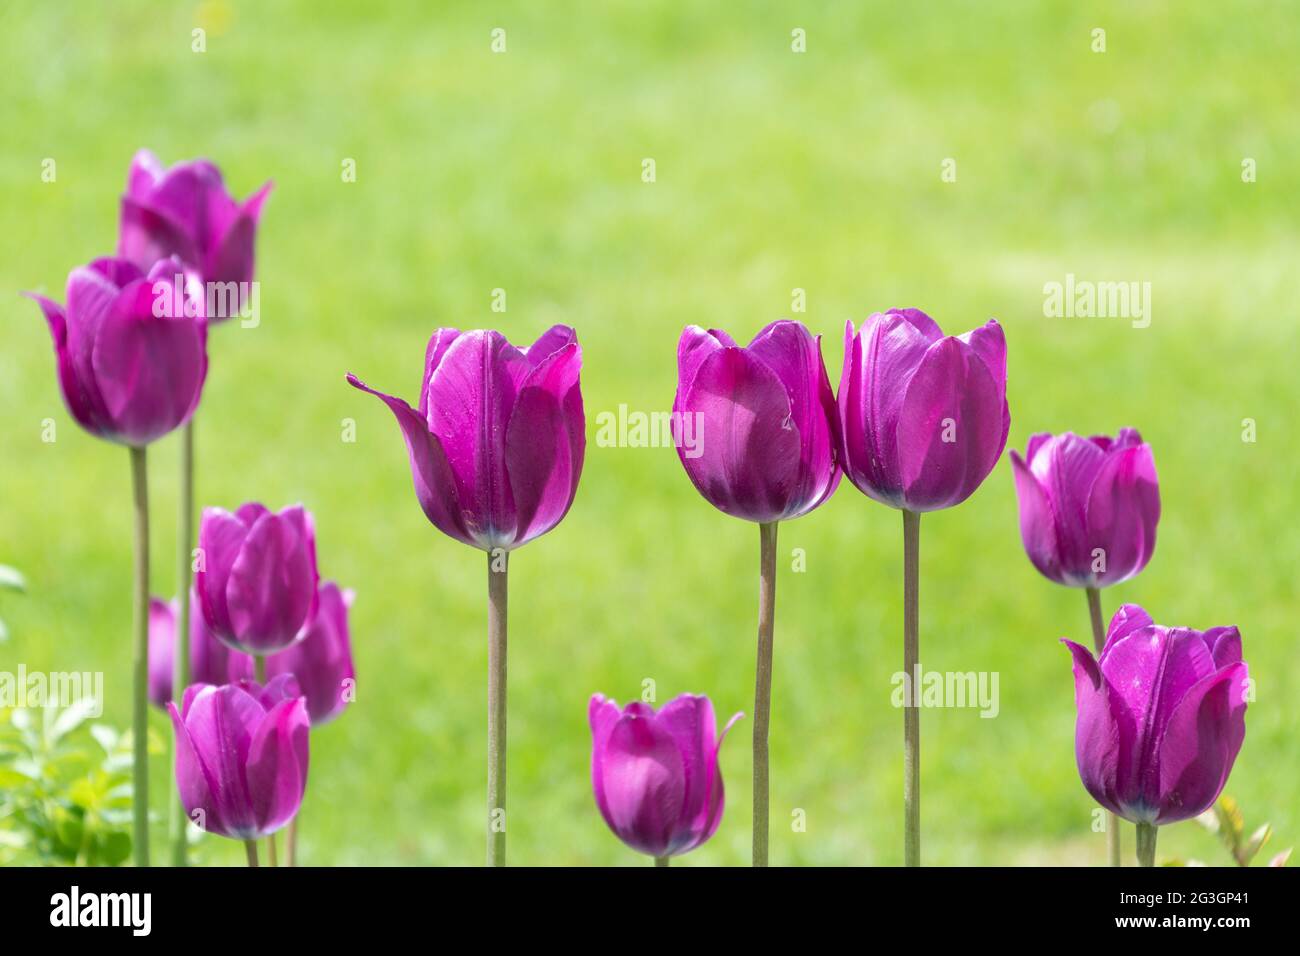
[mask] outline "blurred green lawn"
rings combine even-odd
[[[414,400],[426,338],[435,326],[498,327],[519,342],[560,321],[580,330],[590,443],[581,489],[567,521],[511,561],[509,854],[515,864],[644,864],[606,831],[589,793],[586,699],[598,690],[625,702],[652,677],[661,701],[684,690],[711,694],[721,717],[752,707],[758,533],[701,500],[671,450],[596,447],[599,411],[667,409],[675,387],[675,340],[687,322],[724,327],[741,339],[789,311],[797,287],[837,382],[845,318],[916,304],[957,333],[996,315],[1008,332],[1013,448],[1035,431],[1141,429],[1156,453],[1164,508],[1155,560],[1139,578],[1104,594],[1106,610],[1137,600],[1168,624],[1240,624],[1257,689],[1244,748],[1228,785],[1252,823],[1273,822],[1276,851],[1300,838],[1295,582],[1298,554],[1294,270],[1299,257],[1293,15],[1280,4],[947,4],[943,5],[620,3],[574,5],[370,3],[49,4],[18,0],[0,9],[1,148],[0,558],[28,574],[29,595],[0,600],[13,637],[0,648],[0,669],[104,670],[108,720],[129,723],[129,476],[126,452],[82,434],[62,407],[46,325],[20,289],[61,293],[67,270],[114,247],[118,198],[133,151],[148,145],[166,162],[209,155],[240,197],[275,178],[259,239],[262,326],[217,328],[198,430],[199,504],[305,502],[317,516],[322,573],[353,588],[358,703],[314,738],[301,856],[308,863],[481,863],[485,758],[485,559],[429,526],[415,502],[399,432],[385,408],[343,383],[346,370]],[[1001,714],[928,710],[923,717],[924,860],[934,864],[1102,863],[1106,850],[1074,768],[1072,678],[1060,635],[1088,640],[1084,595],[1040,579],[1020,549],[1012,478],[1005,459],[969,502],[922,522],[922,662],[926,669],[1000,672]],[[901,713],[890,706],[891,676],[901,665],[900,519],[844,483],[826,507],[781,529],[772,746],[772,861],[791,865],[901,862]],[[1153,321],[1043,318],[1043,283],[1079,279],[1152,281]],[[749,721],[723,748],[729,805],[716,839],[681,864],[743,864],[749,859]],[[172,594],[177,446],[173,437],[152,448],[154,592]],[[1225,861],[1212,837],[1190,822],[1163,830],[1158,854]],[[209,837],[201,860],[240,863],[237,845]],[[169,764],[152,766],[155,807],[173,793]],[[193,27],[207,27],[207,52],[190,52]],[[1258,183],[1240,181],[1243,157],[1258,161]],[[490,52],[494,27],[507,29],[507,53]],[[1107,53],[1092,53],[1092,28],[1107,29]],[[807,30],[807,53],[790,51],[793,28]],[[507,289],[508,312],[490,311],[494,288]],[[806,573],[789,570],[794,547],[807,550]],[[356,159],[357,183],[341,182],[343,159]],[[1258,442],[1242,442],[1242,419],[1257,421]],[[41,182],[44,158],[57,160],[57,182]],[[939,179],[946,157],[957,159],[957,182]],[[57,421],[57,442],[40,441],[44,418]],[[640,181],[645,157],[656,159],[657,182]],[[356,443],[340,440],[345,418],[357,421]]]

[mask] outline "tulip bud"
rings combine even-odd
[[[895,508],[921,513],[952,507],[970,496],[994,467],[1006,444],[1010,421],[1006,395],[1006,346],[1001,326],[994,320],[959,337],[945,337],[935,321],[916,308],[873,314],[856,334],[852,322],[846,324],[844,365],[838,396],[842,430],[842,465],[851,482],[869,497]]]
[[[696,449],[678,442],[678,454],[691,481],[703,497],[724,513],[763,524],[805,515],[829,498],[839,483],[840,472],[836,462],[838,425],[833,395],[821,356],[820,341],[798,322],[784,320],[768,324],[746,348],[738,347],[726,332],[690,326],[683,331],[678,347],[678,387],[673,409],[675,417],[695,416]]]
[[[630,848],[657,858],[683,854],[703,844],[718,830],[724,807],[724,787],[718,760],[721,743],[741,713],[733,716],[715,742],[715,716],[708,697],[684,694],[668,702],[657,714],[649,704],[630,702],[621,712],[615,702],[597,693],[589,703],[589,721],[592,733],[592,779],[596,803],[609,828]]]
[[[147,272],[157,260],[173,255],[198,275],[204,283],[247,283],[253,279],[255,238],[262,207],[272,186],[269,182],[243,204],[237,203],[224,187],[220,170],[208,160],[185,161],[165,170],[149,150],[140,150],[133,159],[128,176],[127,193],[122,197],[119,230],[119,254]],[[228,316],[213,316],[214,321]]]
[[[1115,440],[1100,435],[1086,440],[1070,432],[1057,436],[1041,433],[1030,437],[1023,461],[1014,449],[1010,455],[1019,503],[1021,535],[1026,552],[1037,570],[1049,579],[1068,586],[1098,588],[1123,582],[1143,570],[1153,554],[1160,509],[1158,483],[1152,452],[1135,429],[1124,428]]]
[[[206,626],[198,606],[197,594],[191,589],[189,638],[190,674],[192,683],[224,684],[252,678],[254,673],[253,659],[244,653],[233,651],[213,636]],[[178,610],[175,602],[165,602],[153,597],[150,602],[148,668],[149,698],[152,703],[162,709],[171,700]]]
[[[204,622],[216,637],[234,649],[257,655],[268,655],[284,649],[297,639],[315,611],[318,581],[313,518],[301,505],[289,507],[276,514],[257,503],[247,503],[232,514],[217,507],[203,510],[198,542],[204,565],[196,572],[195,585]]]
[[[290,674],[295,677],[307,701],[308,711],[313,728],[328,722],[341,713],[352,699],[351,693],[355,678],[349,635],[348,614],[354,596],[352,591],[341,591],[334,582],[326,582],[320,586],[316,612],[304,629],[303,637],[287,649],[267,658],[267,673],[272,676]]]
[[[147,275],[126,259],[102,258],[72,271],[67,280],[67,308],[43,296],[30,295],[42,308],[54,341],[59,382],[68,411],[82,427],[95,436],[133,447],[144,447],[188,421],[198,404],[207,369],[206,334],[202,297],[196,281],[175,259],[160,260]]]
[[[381,399],[395,415],[407,446],[417,498],[430,522],[450,537],[483,550],[514,549],[550,530],[564,518],[575,496],[585,451],[585,424],[580,386],[581,351],[573,329],[557,324],[526,349],[517,349],[497,331],[437,330],[428,342],[418,412],[404,401],[374,390],[349,373],[348,383]]]
[[[1236,627],[1215,627],[1202,633],[1188,628],[1157,626],[1142,608],[1124,604],[1113,617],[1099,661],[1082,645],[1063,639],[1073,656],[1077,715],[1076,758],[1083,786],[1103,807],[1131,822],[1162,825],[1195,817],[1213,805],[1224,786],[1243,741],[1248,671],[1242,657],[1241,636]]]
[[[191,819],[204,830],[234,839],[256,840],[283,828],[298,812],[305,790],[308,769],[309,725],[305,699],[297,695],[297,688],[291,676],[285,675],[268,683],[265,689],[250,681],[222,686],[195,684],[186,689],[179,710],[174,702],[166,705],[176,733],[175,773],[181,801]]]

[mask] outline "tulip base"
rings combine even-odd
[[[1098,661],[1105,644],[1105,627],[1099,589],[1090,587],[1086,591],[1094,640],[1095,651]],[[1122,867],[1120,818],[1111,812],[1107,812],[1107,833],[1109,866]]]
[[[134,513],[134,584],[133,607],[134,646],[133,752],[132,764],[133,774],[133,844],[135,866],[149,867],[148,764],[148,669],[149,549],[148,492],[146,451],[144,447],[131,447],[130,452]]]
[[[489,641],[488,711],[487,866],[504,866],[506,861],[505,808],[506,798],[506,718],[507,646],[507,582],[508,552],[499,549],[488,552]]]
[[[753,734],[753,815],[752,866],[768,867],[769,833],[769,737],[775,602],[777,522],[760,523],[760,587],[755,696],[755,716]]]
[[[1136,825],[1137,837],[1137,856],[1139,867],[1155,867],[1155,852],[1158,829],[1155,824],[1139,823]]]
[[[654,857],[655,864],[654,862],[655,867],[670,867],[670,857],[664,856],[663,857]]]
[[[247,865],[254,868],[259,867],[257,844],[255,840],[244,840],[244,844],[246,851]]]
[[[905,866],[920,867],[920,769],[919,765],[920,737],[920,687],[913,686],[904,704],[904,768],[905,844],[904,848]],[[903,509],[904,543],[904,673],[909,681],[919,674],[919,513]]]

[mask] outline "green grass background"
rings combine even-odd
[[[105,671],[107,720],[129,722],[130,527],[127,453],[82,434],[61,404],[47,327],[21,289],[61,294],[67,270],[114,248],[119,194],[134,150],[149,145],[165,161],[211,156],[240,197],[275,179],[259,238],[262,326],[217,328],[198,429],[198,504],[305,502],[317,516],[321,573],[353,588],[358,703],[315,736],[301,844],[304,863],[479,864],[483,855],[486,654],[484,557],[436,533],[417,507],[398,430],[385,408],[343,383],[346,370],[414,400],[426,338],[435,326],[498,327],[518,343],[559,321],[578,328],[590,445],[577,501],[564,523],[511,561],[509,854],[515,864],[644,864],[605,829],[589,792],[586,698],[596,690],[626,701],[652,677],[661,702],[682,691],[709,693],[722,717],[752,707],[758,532],[716,511],[694,492],[672,450],[596,447],[594,416],[616,408],[667,409],[675,387],[675,342],[685,323],[721,326],[741,338],[789,312],[798,286],[837,382],[844,320],[893,306],[920,305],[956,334],[996,315],[1008,334],[1013,448],[1037,430],[1103,432],[1137,425],[1156,451],[1164,509],[1155,559],[1140,577],[1104,594],[1105,609],[1140,601],[1163,623],[1240,625],[1258,696],[1229,786],[1252,823],[1273,822],[1278,850],[1300,838],[1295,581],[1298,554],[1295,348],[1299,127],[1295,122],[1294,21],[1285,4],[755,3],[18,3],[0,8],[0,188],[0,449],[0,560],[26,572],[30,594],[0,599],[12,632],[0,668]],[[1021,551],[1010,468],[1004,459],[968,503],[922,521],[922,662],[926,669],[1000,672],[1001,715],[934,710],[923,713],[923,858],[932,864],[1101,864],[1106,850],[1074,768],[1072,679],[1060,636],[1088,639],[1084,595],[1039,578]],[[901,863],[901,713],[890,705],[891,676],[901,665],[901,520],[845,483],[821,510],[781,528],[772,745],[772,861],[783,864]],[[1042,317],[1043,283],[1078,278],[1153,282],[1153,323]],[[682,865],[747,863],[751,817],[747,720],[722,751],[729,805],[717,836]],[[177,446],[174,436],[152,447],[154,592],[172,594]],[[1211,836],[1190,822],[1163,830],[1158,854],[1225,860]],[[199,858],[237,864],[240,847],[208,837]],[[174,793],[167,762],[152,765],[155,807]],[[490,52],[494,27],[506,28],[508,53]],[[507,289],[508,312],[490,311],[492,289]],[[1257,160],[1258,182],[1241,182],[1242,158]],[[1092,53],[1092,28],[1107,29],[1107,52]],[[207,52],[190,51],[195,26],[207,28]],[[793,28],[807,30],[807,53],[791,52]],[[343,159],[356,160],[358,182],[340,182]],[[640,181],[644,157],[656,159],[657,182]],[[806,549],[807,572],[790,571],[794,547]],[[1256,420],[1258,442],[1242,442],[1242,419]],[[57,182],[41,182],[44,158],[57,160]],[[939,179],[946,157],[957,159],[957,182]],[[44,418],[57,421],[57,442],[40,441]],[[345,418],[356,419],[356,443],[340,440]]]

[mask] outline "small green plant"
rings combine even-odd
[[[1197,817],[1196,821],[1219,838],[1238,866],[1248,867],[1272,836],[1272,826],[1265,822],[1247,837],[1244,818],[1237,800],[1223,794],[1212,808]],[[1268,867],[1285,867],[1294,847],[1290,847],[1273,856]],[[1197,867],[1207,865],[1197,859],[1167,861],[1164,865],[1176,867],[1183,866]]]
[[[26,584],[24,577],[18,570],[8,565],[0,564],[0,591],[12,591],[20,593],[25,592]],[[0,618],[0,644],[8,639],[8,630],[3,618]]]
[[[118,865],[129,857],[131,850],[131,738],[105,724],[87,721],[96,706],[94,700],[84,699],[67,707],[0,709],[0,865]],[[150,739],[150,750],[162,751],[159,742]]]

